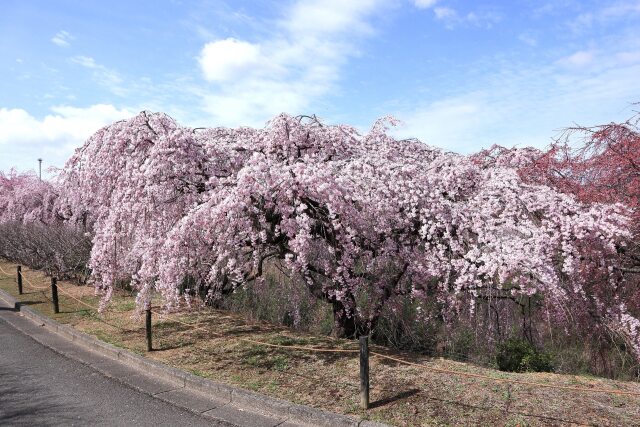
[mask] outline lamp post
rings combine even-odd
[[[39,176],[40,180],[42,179],[41,170],[42,162],[42,158],[38,158],[39,166]]]

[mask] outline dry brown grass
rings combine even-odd
[[[48,294],[25,287],[26,293],[18,298],[40,312],[113,344],[216,381],[236,385],[272,396],[332,411],[404,426],[431,425],[567,425],[571,424],[610,425],[640,425],[640,396],[580,392],[521,385],[440,373],[377,358],[371,358],[371,400],[373,408],[365,412],[358,407],[358,359],[356,353],[324,353],[268,347],[244,341],[248,339],[275,344],[344,349],[357,348],[354,342],[304,334],[266,323],[253,323],[234,313],[207,309],[196,310],[175,315],[178,320],[195,326],[187,326],[172,319],[155,317],[153,333],[155,351],[146,354],[143,321],[132,316],[134,310],[133,297],[122,293],[115,296],[108,312],[101,316],[61,292],[61,313],[54,316]],[[506,373],[450,360],[428,358],[413,354],[403,354],[375,346],[374,350],[433,368],[485,375],[491,377],[567,386],[621,390],[640,393],[640,384],[592,377],[541,373]],[[93,293],[93,288],[62,282],[60,288],[89,305],[97,306],[98,298]],[[25,275],[37,286],[47,286],[50,280],[42,273],[23,268]],[[8,277],[0,273],[0,287],[17,297],[16,276]],[[15,273],[15,265],[0,261],[0,267],[8,272]]]

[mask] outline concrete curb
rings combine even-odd
[[[257,412],[273,416],[286,418],[287,422],[293,422],[316,426],[337,426],[382,427],[388,425],[380,423],[337,414],[304,405],[297,404],[217,382],[171,367],[102,341],[93,336],[86,334],[66,325],[62,324],[23,305],[11,295],[0,289],[0,299],[4,300],[30,320],[42,326],[72,342],[113,360],[118,360],[142,370],[161,379],[176,383],[186,389],[212,396],[241,408],[251,408],[252,412]]]

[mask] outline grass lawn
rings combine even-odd
[[[144,319],[134,316],[134,296],[123,293],[115,295],[107,312],[101,314],[64,294],[68,294],[95,308],[99,299],[90,287],[59,281],[60,314],[53,314],[49,291],[34,290],[25,282],[23,295],[18,296],[14,264],[0,260],[0,267],[12,276],[0,273],[0,287],[37,311],[115,345],[167,364],[219,382],[231,384],[272,396],[336,412],[402,426],[435,425],[491,425],[520,426],[585,424],[608,425],[640,425],[640,396],[581,392],[508,383],[438,372],[374,357],[370,360],[372,409],[364,411],[359,408],[358,353],[328,353],[270,347],[246,341],[253,340],[273,344],[342,349],[357,349],[356,342],[300,333],[281,326],[252,322],[235,313],[204,308],[165,317],[154,314],[153,338],[155,350],[147,354],[144,331]],[[372,350],[436,369],[484,375],[490,377],[564,386],[620,390],[640,393],[640,384],[592,377],[543,373],[506,373],[466,363],[393,351],[373,345]],[[37,287],[49,286],[49,279],[43,273],[23,267],[23,274]]]

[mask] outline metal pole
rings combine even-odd
[[[17,268],[17,280],[19,295],[22,295],[23,293],[23,284],[22,280],[23,280],[22,276],[21,267],[19,264],[16,268]]]
[[[149,308],[150,309],[146,309],[146,335],[147,347],[147,351],[152,351],[152,331],[151,326],[152,328],[151,315],[151,309]]]
[[[369,408],[369,358],[368,339],[368,335],[364,335],[359,337],[360,349],[360,393],[361,407],[365,410]]]
[[[41,170],[42,162],[42,158],[38,158],[39,166],[39,177],[41,181],[42,178]]]
[[[57,290],[57,278],[55,277],[51,277],[51,284],[52,296],[54,311],[55,314],[59,313],[58,288]]]

